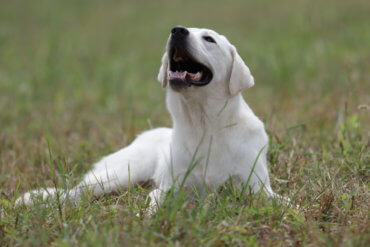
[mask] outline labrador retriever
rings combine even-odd
[[[173,128],[157,128],[142,133],[127,147],[105,157],[94,165],[93,169],[85,175],[81,182],[73,189],[66,191],[49,188],[30,191],[19,198],[17,202],[29,204],[37,197],[44,200],[60,193],[61,199],[78,200],[86,189],[96,196],[145,181],[152,180],[156,187],[149,195],[151,199],[151,207],[156,207],[163,200],[163,196],[170,188],[182,186],[195,186],[201,193],[206,189],[216,189],[231,177],[235,177],[244,185],[250,186],[252,192],[257,192],[263,189],[269,197],[276,196],[270,185],[266,158],[268,139],[263,124],[243,99],[241,92],[254,85],[254,78],[235,48],[225,37],[212,30],[177,26],[172,29],[166,46],[158,76],[158,80],[166,90],[166,103],[173,122]]]

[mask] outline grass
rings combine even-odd
[[[311,1],[307,0],[255,1],[180,1],[176,0],[146,1],[71,1],[56,1],[36,0],[1,2],[0,14],[0,246],[301,246],[368,246],[370,241],[369,212],[369,149],[370,35],[370,3],[364,0]],[[236,46],[255,76],[256,86],[245,93],[246,100],[265,123],[270,136],[269,165],[274,191],[290,197],[299,208],[287,208],[281,204],[267,202],[263,195],[242,194],[231,185],[226,185],[219,193],[211,194],[203,200],[186,200],[182,192],[170,198],[153,218],[144,217],[147,189],[136,187],[95,199],[88,196],[75,206],[54,201],[47,207],[41,204],[30,207],[14,207],[14,201],[19,194],[31,189],[47,186],[63,187],[75,184],[92,163],[101,157],[126,145],[140,132],[153,126],[170,126],[171,122],[164,103],[164,91],[155,80],[164,47],[170,28],[178,24],[212,28],[226,35]]]

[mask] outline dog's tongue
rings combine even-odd
[[[194,81],[199,81],[201,79],[202,73],[200,72],[195,73],[191,73],[186,71],[180,71],[172,72],[174,71],[169,71],[169,78],[172,79],[190,79]]]

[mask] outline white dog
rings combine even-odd
[[[275,195],[270,186],[266,157],[268,138],[263,124],[254,114],[242,97],[241,91],[254,85],[254,78],[234,47],[225,37],[210,29],[187,28],[179,26],[172,29],[163,57],[158,79],[167,90],[166,102],[173,121],[173,128],[159,128],[147,131],[138,136],[131,145],[105,157],[94,165],[93,169],[85,175],[81,183],[71,190],[61,192],[61,196],[70,200],[78,200],[87,187],[94,195],[98,195],[149,180],[153,180],[157,188],[149,194],[152,207],[158,204],[163,198],[164,193],[172,187],[187,186],[195,187],[202,192],[204,188],[215,189],[231,177],[235,177],[245,185],[249,185],[254,193],[263,189],[269,197]],[[31,203],[35,195],[44,199],[52,197],[57,191],[54,187],[28,192],[18,199],[18,203],[23,202],[27,204]]]

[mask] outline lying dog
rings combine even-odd
[[[275,195],[270,186],[266,158],[268,139],[263,124],[254,114],[242,97],[241,92],[254,85],[254,78],[234,47],[225,37],[209,29],[187,28],[179,26],[172,29],[163,57],[158,79],[167,90],[166,102],[173,121],[173,128],[159,128],[147,131],[138,136],[131,145],[105,157],[94,165],[93,169],[85,175],[81,183],[69,191],[62,191],[60,197],[78,201],[86,187],[97,196],[117,189],[149,180],[153,180],[157,188],[149,194],[152,207],[160,203],[165,192],[174,186],[195,186],[201,193],[205,188],[215,189],[231,177],[236,177],[244,185],[248,184],[253,192],[264,190],[269,197]],[[36,195],[44,199],[52,197],[58,192],[54,187],[28,192],[18,199],[18,203],[22,202],[29,204]]]

